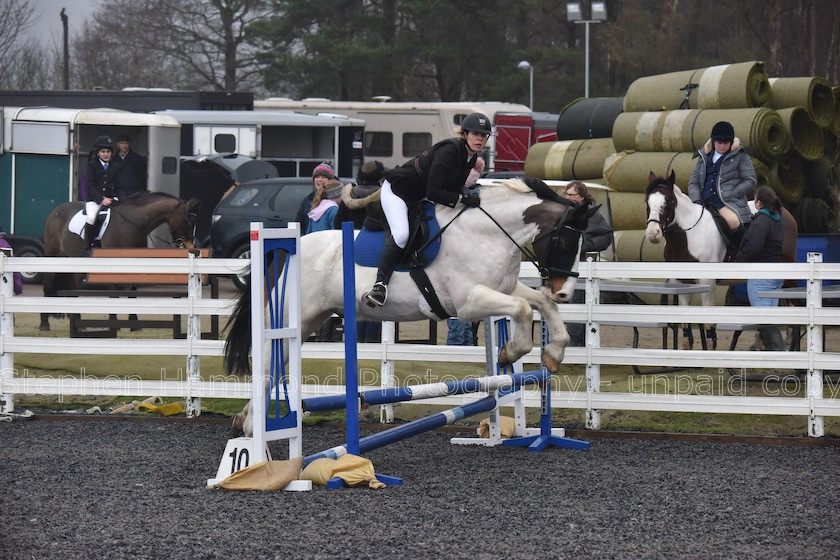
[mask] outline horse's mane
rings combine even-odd
[[[122,200],[122,203],[129,203],[137,205],[142,205],[150,203],[155,200],[160,199],[171,199],[180,200],[180,198],[164,192],[151,192],[148,191],[132,195],[127,198]]]
[[[503,186],[515,191],[524,193],[533,192],[541,199],[557,202],[568,205],[568,201],[562,197],[541,180],[532,178],[523,179],[512,179],[506,180],[501,183]]]

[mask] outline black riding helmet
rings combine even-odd
[[[492,127],[490,119],[486,115],[476,112],[467,115],[462,121],[460,126],[461,130],[465,132],[469,131],[488,134],[488,135],[492,133]]]
[[[102,135],[96,138],[95,144],[95,148],[97,151],[101,149],[109,149],[114,152],[114,144],[110,136]]]
[[[711,134],[711,138],[714,140],[733,142],[735,136],[734,129],[731,123],[724,121],[720,121],[714,125]]]

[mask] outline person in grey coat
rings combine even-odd
[[[711,137],[698,152],[699,159],[689,181],[688,195],[694,203],[705,205],[717,210],[728,224],[732,241],[737,249],[752,218],[747,202],[749,196],[756,185],[756,174],[750,158],[744,151],[740,139],[735,137],[734,128],[729,122],[722,121],[715,124],[712,130]]]

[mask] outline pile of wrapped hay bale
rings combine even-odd
[[[598,181],[616,191],[610,194],[618,260],[660,260],[656,249],[644,246],[645,207],[643,194],[650,171],[666,177],[673,169],[679,184],[685,189],[697,161],[694,156],[708,139],[714,123],[729,120],[755,166],[759,184],[768,184],[774,188],[798,222],[800,233],[837,233],[840,226],[840,184],[837,167],[840,150],[840,89],[819,77],[769,79],[762,62],[745,62],[640,78],[632,83],[624,97],[576,100],[561,111],[558,121],[558,142],[533,145],[524,164],[527,175],[553,179]]]

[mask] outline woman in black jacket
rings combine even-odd
[[[409,215],[415,215],[423,198],[454,208],[459,202],[469,207],[477,207],[480,203],[479,196],[465,194],[464,188],[474,185],[484,168],[484,160],[476,155],[484,149],[492,130],[489,118],[482,113],[471,113],[464,118],[460,126],[454,130],[458,137],[441,141],[425,152],[402,165],[386,172],[381,192],[381,201],[387,222],[385,243],[380,260],[375,285],[366,295],[367,304],[372,307],[384,305],[387,298],[387,285],[394,270],[402,258],[409,236]]]
[[[738,251],[732,261],[737,262],[759,262],[776,263],[781,262],[781,254],[784,237],[784,225],[781,219],[781,203],[774,190],[768,186],[760,186],[756,192],[754,202],[757,211]],[[783,285],[783,279],[747,279],[747,293],[751,306],[778,307],[778,298],[760,298],[758,292],[778,289]],[[781,351],[784,347],[781,333],[778,327],[774,326],[759,329],[766,350]]]
[[[92,246],[96,236],[94,226],[100,206],[115,206],[119,201],[118,197],[119,189],[118,166],[111,162],[114,149],[114,144],[110,137],[104,135],[98,137],[95,142],[95,155],[88,160],[86,175],[87,201],[85,207],[86,220],[85,239],[89,246]]]

